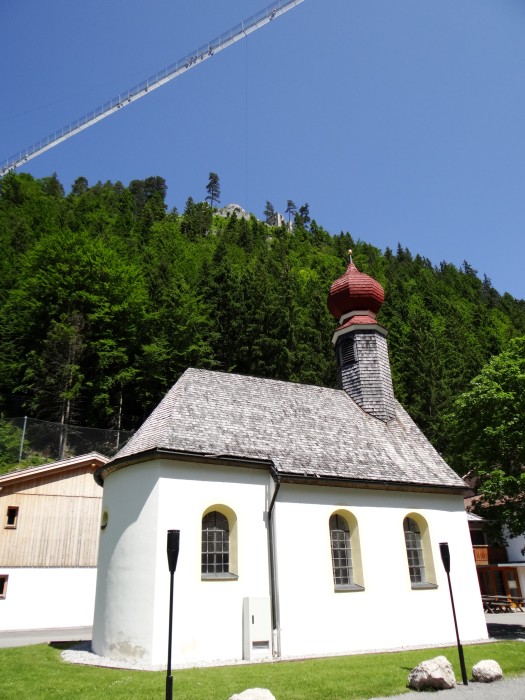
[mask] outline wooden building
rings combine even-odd
[[[33,629],[52,627],[70,627],[91,625],[93,614],[102,490],[93,479],[94,470],[106,464],[107,458],[96,452],[48,464],[16,471],[0,476],[0,516],[2,524],[0,528],[0,630]]]
[[[498,545],[491,543],[484,530],[484,521],[482,517],[469,512],[468,517],[470,533],[476,566],[480,589],[482,596],[498,597],[521,601],[525,593],[525,537],[510,538],[505,546]],[[467,499],[467,507],[473,500]]]

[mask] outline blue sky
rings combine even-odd
[[[465,259],[500,291],[525,299],[525,2],[521,0],[306,0],[287,14],[142,99],[26,164],[21,170],[40,178],[56,172],[67,191],[78,176],[85,176],[91,184],[107,180],[124,182],[159,174],[168,182],[168,204],[182,210],[188,196],[202,200],[210,170],[219,173],[222,205],[234,201],[261,218],[266,199],[283,212],[289,198],[299,206],[308,201],[312,217],[333,234],[343,230],[384,250],[400,244],[438,264],[442,259],[460,266]],[[0,162],[168,65],[270,4],[270,0],[59,0],[44,3],[40,0],[0,2],[3,57],[0,67]]]

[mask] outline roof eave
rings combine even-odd
[[[97,452],[82,454],[79,458],[75,457],[26,468],[19,469],[8,472],[0,476],[0,483],[19,481],[51,475],[60,472],[66,472],[85,467],[101,469],[109,460],[109,458]]]
[[[231,455],[218,455],[207,453],[173,450],[155,447],[132,455],[127,455],[113,460],[95,471],[94,476],[97,483],[102,486],[105,478],[110,474],[119,470],[124,467],[158,458],[182,461],[197,462],[207,464],[218,464],[242,467],[275,470],[272,460],[267,460],[256,458],[246,457],[242,457]]]
[[[282,483],[301,483],[311,485],[335,486],[338,487],[413,492],[420,492],[461,495],[463,496],[467,493],[471,493],[471,489],[466,486],[443,485],[427,483],[419,483],[395,481],[362,479],[343,477],[329,477],[321,476],[301,475],[290,473],[284,473],[280,471],[279,475]]]
[[[274,475],[278,474],[282,483],[294,483],[312,485],[332,486],[350,488],[419,492],[428,492],[466,496],[473,492],[466,486],[439,485],[425,483],[421,484],[408,482],[362,479],[293,473],[280,470],[273,460],[241,456],[180,451],[163,448],[153,448],[136,454],[122,457],[100,467],[95,471],[94,476],[97,483],[102,486],[106,477],[124,467],[158,458],[178,461],[195,462],[212,465],[231,466],[268,470]]]

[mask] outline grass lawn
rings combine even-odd
[[[350,700],[392,695],[407,692],[406,685],[408,672],[421,661],[443,654],[453,663],[457,679],[462,682],[456,647],[448,648],[308,660],[173,671],[174,685],[173,700],[227,700],[232,694],[250,687],[264,687],[269,689],[278,700]],[[0,649],[0,699],[5,700],[39,700],[51,698],[61,698],[89,700],[103,700],[165,698],[165,672],[148,672],[116,670],[67,664],[61,660],[58,645],[37,645],[29,647]],[[482,659],[492,658],[499,662],[506,678],[525,674],[525,643],[512,641],[464,647],[467,669],[469,673],[474,664]]]

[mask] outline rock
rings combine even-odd
[[[503,678],[503,673],[499,664],[494,660],[482,660],[472,667],[472,676],[475,681],[485,683],[489,683]]]
[[[229,700],[276,700],[272,693],[269,690],[260,688],[252,688],[243,691],[239,694],[235,694],[230,697]]]
[[[432,659],[424,661],[412,670],[408,677],[408,687],[418,690],[427,688],[440,689],[449,689],[455,687],[456,682],[452,666],[445,656],[439,656]]]

